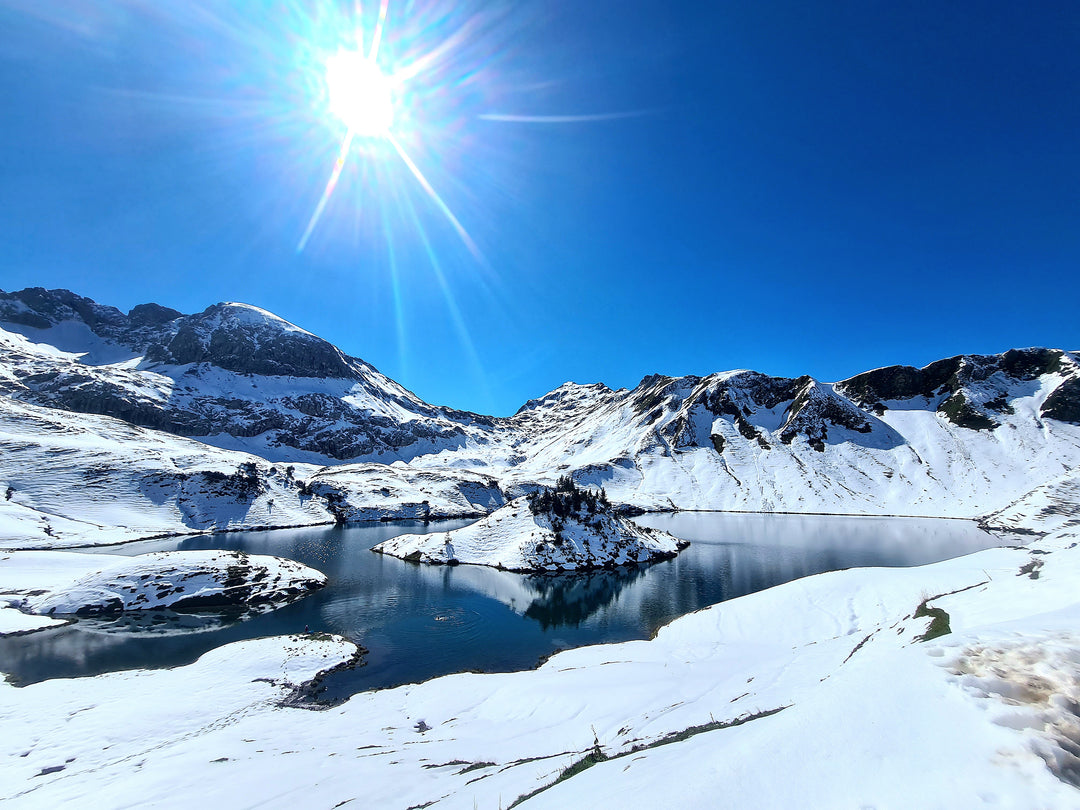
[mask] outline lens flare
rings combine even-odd
[[[326,76],[330,112],[344,123],[356,135],[364,137],[386,136],[394,121],[394,98],[390,81],[385,77],[375,62],[356,51],[340,51],[327,61]]]
[[[442,62],[451,58],[455,49],[465,46],[475,18],[445,36],[432,40],[426,31],[407,47],[389,41],[390,56],[385,55],[389,0],[381,0],[369,47],[365,56],[365,32],[361,24],[344,36],[336,51],[322,60],[325,93],[323,100],[325,113],[345,126],[337,158],[323,192],[297,245],[298,253],[305,249],[337,188],[347,161],[352,157],[358,143],[364,158],[382,162],[396,154],[409,173],[451,226],[474,258],[483,263],[483,258],[475,242],[406,149],[405,143],[416,144],[425,140],[416,116],[415,94],[409,85],[418,84],[430,88]],[[435,82],[445,95],[452,82],[445,80]],[[385,196],[386,189],[372,189],[373,194]],[[384,152],[380,147],[383,143],[388,147]]]

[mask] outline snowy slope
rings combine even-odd
[[[311,492],[326,501],[334,515],[343,521],[428,519],[480,517],[502,506],[506,502],[497,481],[489,476],[461,469],[443,469],[436,467],[414,469],[400,462],[390,465],[372,463],[326,467],[312,474],[307,483]]]
[[[219,450],[191,440],[133,426],[109,417],[67,413],[0,398],[0,484],[6,496],[0,500],[0,548],[44,548],[123,541],[160,534],[325,523],[334,520],[322,501],[300,494],[297,477],[315,469],[299,466],[290,471],[249,455]]]
[[[650,562],[675,556],[686,544],[666,532],[638,525],[626,518],[610,512],[571,515],[556,525],[550,514],[533,514],[525,498],[518,498],[472,525],[445,533],[421,535],[405,534],[380,543],[371,550],[411,561],[440,564],[457,562],[487,566],[514,571],[548,571],[585,570]]]
[[[67,413],[0,397],[0,548],[59,548],[77,545],[116,543],[154,535],[318,524],[385,517],[455,517],[484,514],[502,504],[502,494],[493,479],[465,471],[412,471],[405,467],[370,464],[323,468],[302,464],[277,466],[255,456],[222,450],[191,440],[131,425],[110,417]]]
[[[979,523],[988,531],[1004,536],[1011,534],[1021,537],[1032,534],[1040,534],[1059,530],[1080,528],[1080,470],[1074,469],[1032,490],[1008,506],[982,518]]]
[[[79,414],[106,414],[145,428],[191,437],[214,447],[258,456],[260,469],[311,464],[327,468],[295,475],[311,482],[315,499],[303,504],[304,517],[246,511],[242,516],[126,522],[55,508],[54,530],[64,520],[97,522],[112,537],[209,527],[297,524],[321,515],[345,520],[483,514],[566,473],[583,485],[604,486],[614,501],[643,509],[705,509],[974,517],[1000,508],[1080,464],[1080,364],[1075,353],[1049,349],[1014,350],[995,356],[954,356],[918,369],[902,366],[878,369],[835,383],[733,370],[702,377],[647,377],[633,391],[569,383],[528,403],[511,418],[486,417],[428,405],[374,369],[302,329],[250,304],[219,304],[190,316],[148,303],[125,314],[65,291],[32,290],[0,295],[0,388],[5,400],[54,409],[54,422],[81,425]],[[39,516],[0,506],[22,537],[40,535]],[[161,446],[176,441],[157,432],[151,442]],[[207,459],[224,459],[216,450],[204,449]],[[165,504],[154,504],[147,514],[159,516]]]
[[[296,681],[351,655],[342,642],[282,638],[225,646],[188,667],[40,683],[19,689],[0,683],[0,796],[14,808],[75,805],[91,796],[100,808],[145,805],[186,808],[194,794],[221,806],[338,806],[462,808],[489,807],[707,808],[722,803],[745,808],[1080,807],[1075,708],[1080,699],[1074,665],[1080,656],[1080,534],[1067,527],[1037,541],[1030,549],[995,549],[920,568],[852,569],[799,580],[687,615],[661,630],[654,640],[583,648],[556,655],[535,671],[496,675],[463,674],[361,695],[320,713],[280,707],[282,697]],[[948,633],[926,638],[944,617]]]
[[[464,466],[498,475],[511,495],[569,472],[580,484],[603,485],[614,500],[650,509],[677,508],[973,517],[1000,507],[1080,462],[1080,425],[1047,414],[1047,403],[1080,378],[1074,354],[1042,350],[1015,353],[1032,361],[1027,367],[1005,355],[988,358],[954,358],[945,365],[960,370],[923,396],[921,391],[894,390],[899,397],[864,409],[846,396],[856,387],[849,381],[831,386],[808,378],[773,378],[753,372],[727,372],[703,378],[649,377],[631,391],[568,384],[529,405],[498,428],[502,442],[513,448],[471,445],[412,460],[412,465]],[[971,427],[975,405],[959,415],[942,404],[966,394],[969,402],[994,402],[993,426]],[[963,372],[977,366],[980,380]],[[1056,416],[1073,416],[1058,406]]]
[[[390,461],[460,444],[466,436],[491,424],[489,418],[428,405],[360,359],[349,357],[327,342],[255,306],[236,303],[217,304],[196,315],[184,315],[153,304],[134,308],[128,315],[66,291],[35,288],[0,296],[0,391],[21,400],[79,412],[113,415],[139,425],[199,438],[211,444],[256,453],[274,461],[330,463],[351,458]]]

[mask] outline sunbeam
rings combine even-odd
[[[629,111],[593,114],[571,115],[525,115],[494,113],[481,114],[477,116],[480,120],[516,123],[536,123],[547,124],[599,122],[641,117],[655,113],[657,110],[635,110]]]
[[[391,135],[386,136],[405,164],[421,186],[454,228],[466,246],[477,260],[483,261],[483,257],[475,243],[460,222],[405,151],[398,141]]]
[[[297,252],[303,251],[331,196],[336,187],[341,174],[354,137],[354,132],[350,128],[345,135],[331,174],[321,197],[297,246]]]
[[[391,291],[394,310],[394,317],[398,351],[399,375],[403,381],[408,380],[408,362],[405,323],[404,303],[394,242],[385,207],[380,209],[384,238],[386,243],[388,264],[390,273]]]
[[[416,229],[428,258],[461,344],[474,368],[474,373],[482,391],[486,396],[490,394],[483,364],[442,267],[441,263],[411,201],[405,200],[405,207]]]
[[[379,49],[381,42],[382,34],[386,19],[389,5],[389,0],[381,0],[377,22],[373,35],[371,48],[367,59],[372,63],[376,63]]]

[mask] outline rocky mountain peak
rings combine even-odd
[[[81,321],[97,334],[107,333],[118,328],[123,328],[127,320],[123,313],[114,307],[102,305],[65,289],[47,290],[39,286],[10,293],[0,292],[0,320],[33,328],[46,329],[64,321]]]
[[[176,329],[148,348],[147,357],[152,361],[179,365],[206,363],[237,373],[282,376],[347,379],[359,379],[358,372],[346,356],[330,343],[258,307],[234,303],[218,303],[201,312],[169,323]]]
[[[129,311],[128,319],[132,325],[137,327],[152,326],[159,326],[170,322],[184,316],[179,311],[154,303],[144,303],[136,306]]]
[[[1001,415],[1011,413],[1008,398],[1011,387],[1019,383],[1029,383],[1051,373],[1066,378],[1041,408],[1041,415],[1066,421],[1080,421],[1080,377],[1075,360],[1069,354],[1057,349],[1035,347],[1010,350],[1000,355],[960,355],[934,362],[920,369],[909,366],[890,366],[863,373],[838,383],[836,389],[859,405],[882,415],[889,407],[889,403],[920,398],[956,425],[979,430],[992,429],[998,426]]]
[[[567,382],[543,396],[527,401],[514,415],[520,415],[525,413],[559,407],[571,407],[612,394],[612,390],[602,383],[582,384]]]

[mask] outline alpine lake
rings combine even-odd
[[[0,640],[0,669],[22,685],[51,678],[85,676],[123,669],[169,667],[190,663],[212,648],[244,639],[308,631],[341,634],[368,649],[361,666],[328,676],[319,699],[335,701],[364,690],[384,688],[464,671],[511,671],[531,668],[556,651],[593,644],[649,638],[671,620],[709,605],[818,573],[852,567],[922,565],[1002,544],[966,520],[681,512],[643,515],[635,519],[692,542],[677,558],[644,567],[571,574],[518,574],[477,566],[425,566],[370,552],[373,545],[405,532],[444,532],[472,522],[382,523],[201,535],[91,549],[87,553],[138,554],[163,550],[226,549],[291,558],[326,573],[329,584],[318,592],[276,610],[184,613],[164,610],[130,612],[114,618],[82,619],[67,627]]]

